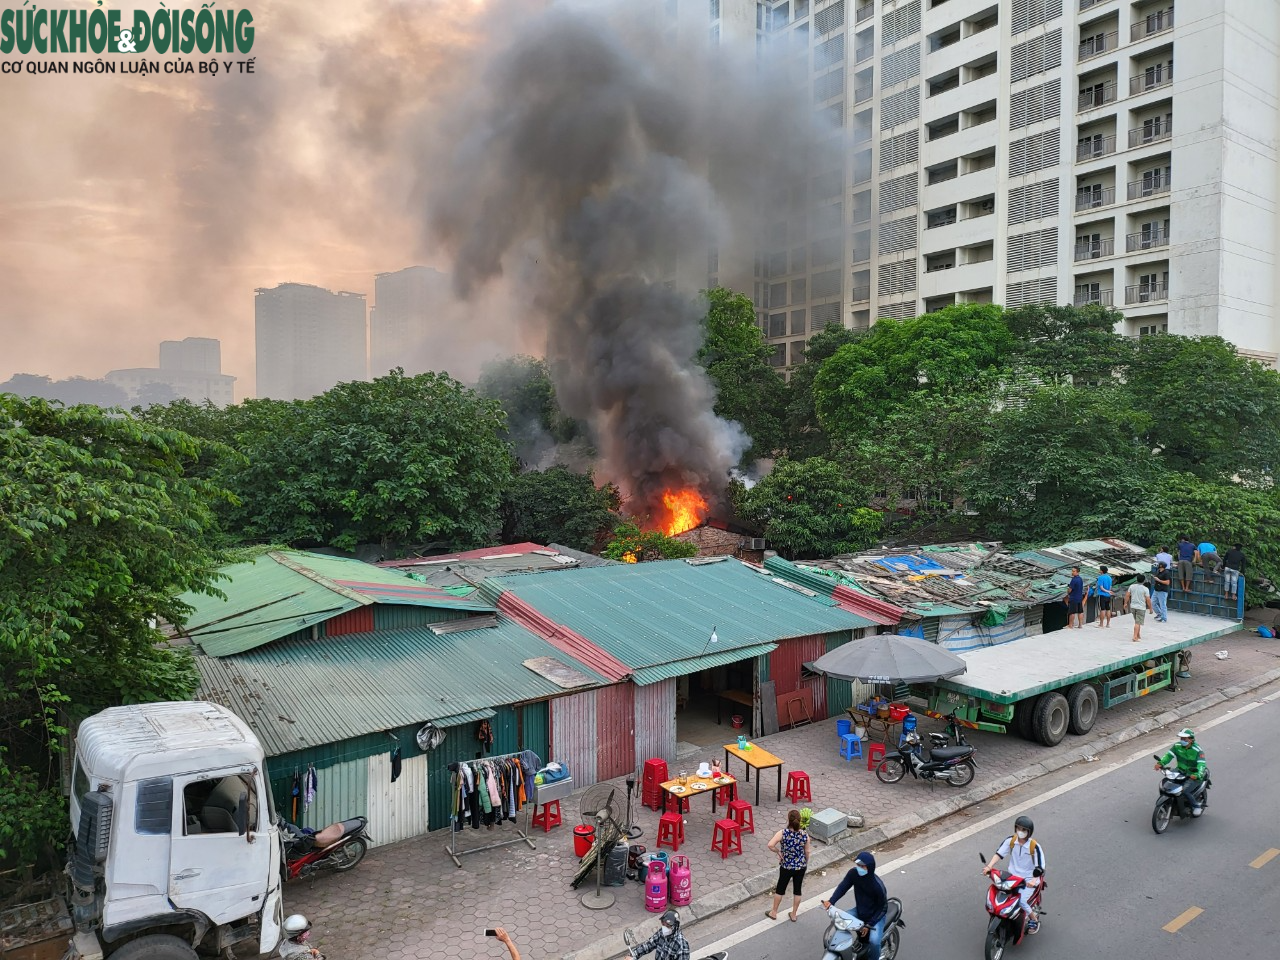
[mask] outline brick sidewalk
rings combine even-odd
[[[644,909],[643,884],[630,882],[613,890],[618,900],[612,908],[595,912],[582,906],[580,897],[591,887],[569,888],[578,862],[573,853],[572,823],[577,823],[577,800],[562,802],[566,824],[547,833],[535,832],[536,851],[522,844],[471,854],[457,869],[446,853],[447,831],[373,850],[355,871],[286,885],[286,913],[303,912],[315,923],[317,943],[330,960],[355,960],[376,955],[387,960],[506,957],[505,948],[483,935],[485,927],[506,926],[527,960],[560,957],[612,937],[623,951],[622,930],[652,917]],[[1223,690],[1256,685],[1260,677],[1280,668],[1280,643],[1245,631],[1199,646],[1193,664],[1193,679],[1182,681],[1176,694],[1166,690],[1102,711],[1088,738],[1067,737],[1057,748],[1047,748],[1010,736],[970,731],[968,739],[977,748],[978,774],[969,790],[989,784],[1043,761],[1057,767],[1080,759],[1081,747]],[[945,785],[935,787],[910,779],[892,786],[881,784],[860,760],[846,763],[838,757],[834,718],[755,741],[785,761],[784,772],[803,768],[811,776],[814,811],[829,807],[863,814],[868,829],[963,794]],[[691,860],[696,915],[729,905],[747,892],[760,895],[761,913],[768,907],[766,875],[776,871],[776,859],[764,845],[784,823],[789,802],[776,803],[775,773],[767,770],[756,815],[757,834],[744,836],[744,854],[724,860],[709,853],[712,816],[707,798],[696,798],[687,814],[686,841],[679,852]],[[654,850],[658,813],[641,806],[637,785],[633,819],[644,831],[638,842]],[[479,846],[498,838],[498,832],[463,830],[458,846]],[[845,851],[814,841],[815,867],[842,858]],[[1217,661],[1212,654],[1221,648],[1231,651],[1229,660]],[[740,795],[754,801],[754,786]],[[1124,622],[1112,628],[1127,636]],[[698,757],[681,763],[692,770]]]

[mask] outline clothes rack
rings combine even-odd
[[[458,836],[461,831],[455,817],[451,816],[449,825],[450,839],[446,847],[446,851],[457,867],[462,868],[461,857],[487,850],[523,842],[531,849],[537,849],[533,839],[529,836],[531,811],[534,806],[533,799],[533,777],[527,777],[527,791],[529,798],[524,805],[524,821],[522,826],[518,818],[514,823],[515,835],[502,840],[467,849],[458,849]],[[519,762],[522,755],[529,751],[520,751],[513,753],[478,757],[474,759],[457,761],[459,765],[477,765],[512,760]]]

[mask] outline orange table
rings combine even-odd
[[[728,769],[729,758],[731,755],[743,761],[747,768],[747,783],[751,781],[751,772],[753,768],[757,771],[756,786],[756,806],[760,801],[760,771],[771,768],[776,766],[778,773],[778,803],[782,798],[782,759],[753,744],[749,750],[742,750],[736,743],[724,744],[725,754],[725,769]]]
[[[720,782],[708,778],[689,776],[685,785],[678,778],[663,782],[660,786],[666,794],[677,799],[679,812],[683,815],[685,811],[684,801],[700,794],[711,793],[713,814],[717,811],[717,797],[720,789],[726,787],[732,788],[735,799],[737,780],[729,775],[723,775]],[[666,806],[664,801],[664,811]]]

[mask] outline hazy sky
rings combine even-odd
[[[251,0],[256,32],[254,75],[2,75],[0,93],[0,382],[17,372],[99,377],[112,368],[156,365],[160,340],[205,335],[223,341],[223,371],[238,377],[237,398],[253,393],[253,289],[289,280],[373,294],[373,274],[419,263],[447,270],[450,265],[424,243],[418,193],[434,153],[430,112],[462,90],[478,34],[491,39],[526,0],[375,0],[358,4],[334,0]],[[160,8],[150,0],[106,1],[125,10]],[[38,57],[43,60],[73,60],[66,54]],[[151,61],[175,59],[149,52]],[[92,6],[71,0],[56,6]]]

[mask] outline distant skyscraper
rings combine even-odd
[[[415,265],[398,271],[377,274],[375,280],[375,305],[370,311],[370,372],[375,377],[383,375],[395,367],[404,367],[407,373],[421,373],[430,367],[430,358],[426,356],[426,331],[431,319],[452,302],[449,276],[430,268]]]
[[[257,396],[283,400],[306,399],[325,391],[338,383],[366,379],[366,297],[363,293],[333,292],[310,284],[284,283],[272,288],[257,288],[255,292]]]
[[[189,337],[181,341],[163,341],[160,346],[160,364],[158,368],[130,368],[110,371],[103,379],[125,390],[130,401],[143,404],[168,402],[174,399],[186,399],[196,403],[210,401],[219,407],[233,403],[233,385],[236,378],[220,372],[220,343],[217,339]]]

